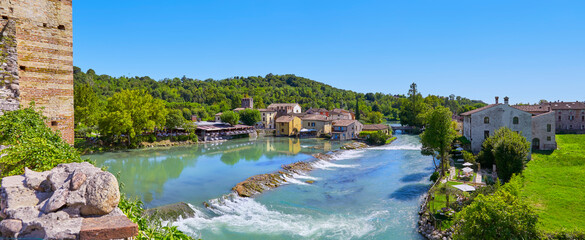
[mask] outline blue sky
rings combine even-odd
[[[535,102],[540,99],[574,101],[585,101],[585,1],[579,0],[537,1],[480,1],[458,0],[361,1],[279,0],[248,1],[172,0],[163,1],[141,0],[101,0],[97,1],[74,1],[74,64],[85,70],[91,68],[102,74],[117,76],[150,76],[156,79],[185,76],[200,79],[221,79],[234,76],[263,76],[267,74],[293,74],[329,84],[336,87],[361,92],[406,93],[410,83],[416,82],[423,94],[458,95],[491,103],[495,95],[511,97],[511,102]]]

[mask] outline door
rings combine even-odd
[[[538,138],[534,138],[532,142],[532,148],[535,150],[539,150],[540,148],[540,140]]]

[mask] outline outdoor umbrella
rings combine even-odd
[[[469,167],[467,166],[473,166],[473,164],[471,163],[466,162],[465,164],[464,162],[463,166]]]
[[[462,191],[468,192],[471,191],[475,191],[476,189],[472,186],[465,184],[459,184],[461,185],[456,185],[452,186],[454,187],[461,190]]]
[[[470,167],[466,167],[461,170],[466,173],[471,172],[473,172],[473,169],[469,168]]]

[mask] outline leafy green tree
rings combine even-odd
[[[80,162],[81,160],[78,152],[61,138],[59,132],[53,132],[45,123],[46,118],[41,113],[36,111],[32,102],[31,106],[14,111],[6,112],[4,116],[0,116],[0,144],[12,146],[1,151],[0,155],[5,155],[0,158],[0,167],[1,177],[22,174],[25,167],[37,171],[43,171],[48,170],[61,163],[74,162]]]
[[[422,95],[418,92],[416,83],[412,83],[409,90],[408,94],[408,98],[401,101],[400,116],[400,121],[402,125],[407,125],[411,126],[422,127],[424,123],[424,115],[427,110],[428,112],[428,105],[424,101]]]
[[[361,117],[359,103],[359,99],[357,95],[355,101],[356,101],[355,110],[355,116],[356,120],[360,120]]]
[[[426,123],[425,130],[421,135],[421,142],[424,148],[428,148],[439,153],[437,154],[441,160],[441,176],[444,176],[445,172],[445,165],[447,165],[449,161],[449,153],[451,149],[451,145],[456,136],[456,131],[454,128],[451,117],[452,115],[451,111],[445,107],[439,106],[429,112],[426,116]]]
[[[499,178],[501,178],[503,182],[507,182],[513,174],[521,172],[530,152],[530,143],[522,135],[511,130],[508,128],[504,127],[495,131],[493,135],[486,139],[482,144],[482,149],[478,155],[478,159],[482,166],[490,167],[495,163]]]
[[[193,115],[192,111],[188,108],[183,108],[182,110],[182,114],[184,118],[185,119],[190,121],[191,119],[192,121],[192,115]]]
[[[507,239],[539,239],[537,228],[538,217],[534,210],[520,198],[506,191],[502,190],[492,195],[485,196],[481,194],[477,196],[473,202],[456,215],[456,229],[454,239],[484,239],[488,240]]]
[[[251,126],[253,126],[258,122],[262,120],[261,113],[258,111],[260,110],[252,109],[244,109],[246,110],[239,111],[240,120],[246,125]]]
[[[508,182],[513,175],[522,171],[524,167],[530,152],[530,143],[523,136],[518,133],[514,132],[507,128],[504,128],[497,131],[504,131],[503,136],[493,150],[498,174],[498,177],[504,182]]]
[[[366,122],[373,124],[377,124],[381,123],[384,117],[381,112],[373,112],[375,111],[368,113]]]
[[[82,126],[90,127],[97,126],[100,113],[101,113],[101,108],[99,103],[99,99],[96,93],[94,92],[92,87],[87,83],[83,84],[75,84],[74,89],[74,101],[75,127]]]
[[[99,123],[100,131],[104,135],[112,137],[120,137],[124,134],[128,140],[128,144],[132,144],[131,139],[144,132],[148,131],[152,131],[156,128],[161,128],[165,126],[167,111],[163,101],[155,98],[142,90],[124,90],[109,97],[107,107],[105,113]]]
[[[169,112],[166,117],[165,126],[168,129],[173,129],[181,127],[185,124],[186,120],[183,116],[183,111],[176,109],[171,109],[173,110],[169,110]]]
[[[222,122],[231,124],[233,126],[239,123],[240,116],[239,114],[232,111],[227,111],[222,114],[221,117],[220,116]]]

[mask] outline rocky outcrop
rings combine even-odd
[[[149,217],[156,218],[166,221],[176,221],[181,218],[184,219],[188,218],[195,217],[195,212],[188,203],[180,202],[179,203],[175,203],[145,210],[144,214]]]
[[[0,22],[0,117],[6,111],[11,111],[19,109],[19,98],[20,94],[19,81],[19,67],[17,62],[16,35],[15,20],[6,20],[2,19]]]
[[[5,219],[0,222],[0,232],[2,237],[11,238],[73,239],[78,239],[85,219],[100,218],[94,221],[106,222],[113,217],[122,217],[127,219],[117,207],[120,196],[117,179],[111,174],[95,167],[89,163],[71,163],[69,164],[61,164],[51,170],[43,172],[36,172],[26,168],[23,175],[7,177],[3,178],[0,190],[0,216]],[[127,228],[138,227],[134,224],[126,224]]]

